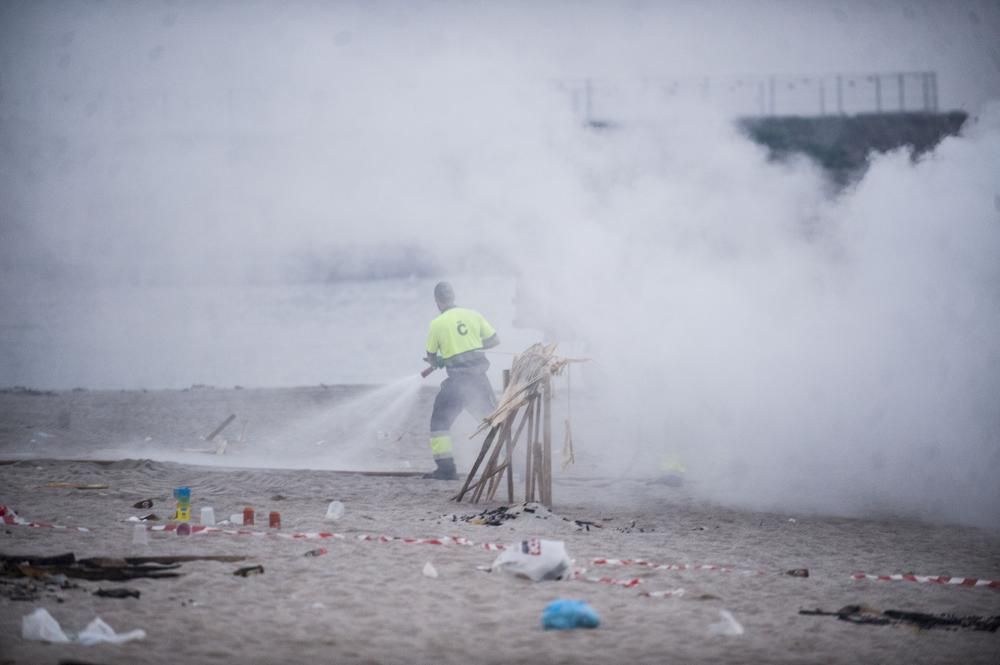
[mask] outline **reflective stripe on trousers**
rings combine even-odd
[[[447,430],[443,432],[431,432],[430,441],[430,445],[432,453],[434,459],[438,459],[451,458],[453,449],[450,434]]]

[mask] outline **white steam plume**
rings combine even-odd
[[[578,159],[579,194],[590,202],[584,214],[545,220],[540,260],[523,267],[558,318],[551,327],[586,341],[606,417],[589,417],[591,451],[625,467],[638,446],[653,463],[661,453],[680,453],[708,496],[758,507],[780,506],[853,513],[890,512],[998,526],[1000,490],[989,474],[1000,459],[1000,213],[995,205],[1000,188],[995,166],[1000,158],[1000,115],[994,107],[961,137],[945,139],[937,150],[914,163],[906,151],[873,157],[868,175],[856,187],[831,199],[820,176],[805,164],[776,167],[726,125],[701,112],[592,139],[587,156]]]

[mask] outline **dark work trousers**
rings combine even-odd
[[[433,405],[430,427],[432,433],[449,431],[463,408],[479,420],[491,414],[496,406],[496,398],[492,387],[485,373],[474,370],[474,372],[450,372],[448,376],[442,383]]]

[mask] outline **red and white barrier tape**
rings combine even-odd
[[[602,558],[591,560],[591,565],[626,566],[631,565],[635,565],[655,570],[682,571],[687,571],[704,570],[729,573],[730,572],[749,575],[761,575],[765,572],[757,570],[741,570],[713,564],[658,564],[642,559],[613,559]]]
[[[274,530],[262,531],[243,529],[230,529],[218,527],[199,525],[191,525],[191,535],[219,533],[230,535],[283,538],[291,540],[334,539],[344,540],[349,537],[343,534],[330,532],[285,532]],[[474,542],[465,538],[452,536],[447,536],[436,538],[418,538],[381,535],[363,534],[354,537],[358,540],[363,541],[387,543],[392,542],[402,542],[408,544],[450,545],[475,546]],[[153,525],[148,527],[149,531],[164,532],[175,532],[179,525],[171,523],[163,525]]]
[[[850,577],[855,580],[892,581],[906,581],[972,587],[1000,588],[1000,580],[993,580],[944,576],[930,576],[906,574],[878,575],[855,573]],[[347,539],[346,535],[330,532],[283,532],[275,530],[263,531],[192,525],[191,534],[218,533],[233,535],[281,538],[291,540],[331,539]],[[590,560],[591,565],[621,566],[636,565],[654,570],[685,571],[703,570],[758,575],[765,574],[761,571],[741,570],[710,564],[658,564],[642,559],[621,559],[599,558]],[[437,538],[418,538],[363,534],[355,537],[361,541],[389,543],[398,542],[409,544],[456,545],[482,548],[488,551],[502,551],[507,547],[499,543],[478,543],[462,537],[448,536]],[[33,528],[50,528],[56,530],[73,530],[81,532],[91,532],[89,528],[34,522],[21,517],[10,507],[0,505],[0,517],[5,525],[15,525]],[[640,578],[620,579],[605,577],[591,577],[578,573],[571,578],[632,588],[643,582]],[[669,591],[644,592],[640,595],[652,597],[666,597],[683,595],[683,588]],[[150,532],[175,532],[178,524],[148,525]]]
[[[994,588],[1000,588],[1000,580],[993,580],[944,576],[928,576],[908,574],[876,575],[861,573],[855,573],[850,576],[855,580],[896,581],[908,581],[912,582],[975,587],[980,586]]]
[[[574,580],[581,580],[600,584],[620,586],[627,588],[633,588],[638,586],[644,582],[641,578],[618,579],[604,576],[600,577],[590,576],[586,575],[586,569],[579,568],[575,568],[572,575],[569,579]],[[640,592],[639,596],[655,598],[680,597],[684,595],[684,588],[672,589],[674,590],[646,591]]]
[[[275,530],[265,531],[257,531],[242,529],[228,529],[219,527],[200,525],[190,525],[191,535],[218,533],[230,535],[235,535],[265,537],[275,537],[293,540],[314,539],[344,539],[345,535],[328,532],[283,532]],[[151,525],[147,527],[149,531],[160,532],[175,532],[180,524]]]
[[[642,580],[638,578],[622,579],[617,579],[604,576],[600,577],[590,576],[586,575],[586,569],[582,568],[574,568],[571,575],[568,579],[573,580],[581,580],[600,584],[621,586],[627,588],[632,588],[641,584]]]
[[[419,538],[388,536],[384,535],[377,536],[364,534],[366,535],[358,535],[357,539],[363,541],[373,541],[385,543],[392,542],[402,542],[408,544],[452,545],[473,546],[477,545],[472,541],[462,537],[448,536],[437,538]]]
[[[32,528],[49,528],[59,530],[72,530],[89,533],[90,529],[82,527],[69,527],[61,525],[34,522],[25,519],[18,516],[14,510],[6,506],[0,505],[0,517],[5,525],[13,525],[26,526]]]
[[[609,585],[615,585],[627,588],[632,588],[642,583],[642,580],[638,578],[622,579],[618,579],[607,577],[601,577],[587,576],[583,578],[591,582]]]

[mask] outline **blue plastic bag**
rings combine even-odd
[[[587,602],[579,600],[557,599],[549,604],[543,611],[542,622],[544,628],[560,630],[579,628],[595,628],[599,626],[600,621],[596,612]]]

